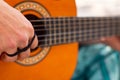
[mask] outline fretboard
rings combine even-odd
[[[120,33],[119,34],[120,27],[119,23],[120,19],[119,17],[81,17],[83,18],[77,17],[54,17],[50,18],[44,18],[37,20],[32,20],[33,25],[35,29],[35,31],[38,37],[39,43],[41,47],[48,46],[56,45],[61,44],[76,42],[81,42],[86,41],[100,39],[98,38],[104,37],[116,35],[119,35]]]

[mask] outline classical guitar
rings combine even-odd
[[[119,34],[118,30],[119,30],[118,24],[119,18],[115,17],[75,17],[76,15],[76,10],[75,1],[73,0],[4,0],[7,2],[12,6],[19,10],[20,11],[30,20],[34,27],[36,35],[38,36],[39,43],[39,47],[32,52],[30,57],[22,61],[18,61],[11,63],[6,63],[0,62],[0,71],[1,71],[0,75],[0,79],[3,80],[70,80],[74,72],[77,63],[78,47],[78,42],[82,42],[86,41],[99,39],[101,37],[110,36]]]

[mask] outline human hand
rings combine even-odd
[[[109,45],[114,49],[120,51],[120,36],[114,36],[110,37],[105,37],[101,38],[101,42],[105,43],[105,44]]]
[[[18,60],[16,59],[22,60],[30,55],[30,48],[24,52],[23,52],[20,54],[13,57],[10,57],[6,55],[6,53],[11,54],[15,53],[16,51],[17,53],[17,48],[22,49],[26,47],[29,43],[29,41],[33,38],[34,34],[34,30],[33,27],[29,21],[17,10],[8,5],[7,3],[2,0],[0,0],[0,45],[1,43],[0,48],[0,52],[1,60],[3,61],[10,62]],[[34,39],[32,46],[31,44],[31,49],[33,49],[38,45],[38,41],[36,36],[35,39],[35,41]]]

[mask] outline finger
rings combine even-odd
[[[20,60],[22,60],[30,56],[30,49],[26,50],[26,51],[19,54],[17,59]]]
[[[9,54],[13,54],[17,51],[17,47],[13,46],[15,47],[10,47],[5,50],[6,53]]]
[[[3,51],[3,47],[0,46],[0,55],[1,55]]]
[[[30,56],[30,48],[24,52],[22,52],[22,53],[18,55],[18,60],[22,60]],[[32,44],[32,48],[35,48],[38,44],[37,36],[35,36],[35,38]],[[27,44],[27,46],[28,46],[28,45]]]
[[[25,50],[27,51],[21,52],[22,53],[18,54],[18,58],[16,59],[20,60],[24,60],[23,59],[28,57],[30,54],[30,49]],[[28,40],[24,40],[18,47],[20,48],[18,49],[23,49],[28,46]]]
[[[18,49],[14,46],[12,46],[10,47],[9,45],[9,49],[6,49],[5,52],[3,52],[1,56],[1,60],[5,62],[11,62],[16,61],[17,57],[17,55],[12,57],[11,57],[6,54],[14,54],[17,50]]]
[[[5,54],[8,54],[4,52],[3,54],[2,52],[0,59],[4,62],[13,62],[17,60],[17,55],[12,57],[10,57]]]
[[[109,45],[113,48],[120,51],[120,38],[118,37],[117,37],[113,36],[115,37],[104,38],[103,37],[102,42]]]
[[[110,44],[115,42],[112,42],[118,40],[118,37],[114,36],[111,37],[105,37],[101,38],[101,42],[106,43],[104,44],[109,44],[110,46]]]
[[[36,35],[35,38],[31,46],[31,49],[35,49],[38,45],[38,39]]]

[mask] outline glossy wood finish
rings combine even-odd
[[[70,80],[74,72],[77,62],[78,47],[78,43],[74,43],[70,44],[67,44],[55,46],[52,47],[48,55],[40,62],[36,64],[29,66],[25,66],[15,63],[16,62],[8,63],[0,62],[0,68],[1,74],[0,79],[3,80]],[[52,17],[53,16],[76,16],[76,12],[75,1],[73,0],[33,0],[43,5],[48,10]],[[6,0],[4,0],[12,6],[14,6],[19,3],[25,0]],[[40,17],[35,13],[31,11],[26,11],[28,12],[24,12],[24,14],[32,14],[37,16]],[[31,0],[26,0],[27,1],[33,1]]]

